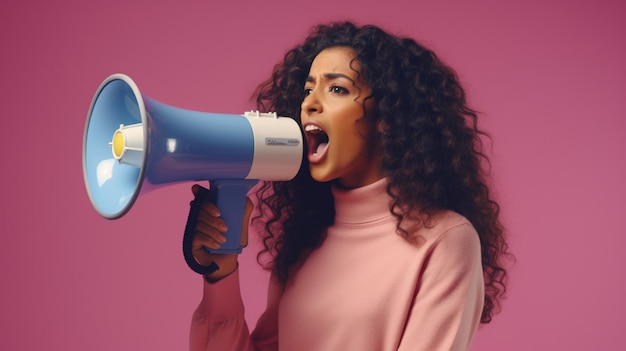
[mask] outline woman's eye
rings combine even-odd
[[[311,94],[312,90],[311,88],[305,88],[304,91],[304,95],[307,96]]]
[[[348,92],[348,90],[340,86],[334,85],[330,89],[332,93],[339,94],[347,94]]]

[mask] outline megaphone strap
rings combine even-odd
[[[208,275],[220,269],[219,267],[214,261],[208,266],[203,266],[197,262],[193,255],[192,245],[196,223],[203,203],[209,195],[209,190],[199,186],[194,199],[192,202],[187,221],[183,238],[183,254],[186,262],[190,269],[199,274]]]

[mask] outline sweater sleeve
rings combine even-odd
[[[252,346],[244,314],[244,309],[239,286],[239,272],[237,270],[218,282],[210,284],[203,278],[203,297],[192,317],[190,332],[190,351],[210,350],[231,351],[250,351],[254,350]]]
[[[203,297],[192,317],[190,332],[190,351],[277,351],[277,311],[281,290],[272,278],[269,288],[267,309],[261,316],[251,336],[245,318],[243,302],[241,296],[239,281],[239,269],[231,274],[218,282],[212,284],[203,279]]]
[[[482,267],[480,243],[477,233],[470,224],[463,224],[454,227],[443,233],[433,245],[421,273],[413,306],[410,311],[401,342],[398,351],[411,350],[434,351],[455,351],[468,350],[480,322],[484,300],[484,281]]]

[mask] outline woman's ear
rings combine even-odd
[[[386,126],[385,126],[383,118],[380,118],[377,123],[377,131],[381,134],[383,135],[386,134]]]

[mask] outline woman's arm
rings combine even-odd
[[[277,330],[276,311],[280,293],[280,289],[270,287],[268,298],[268,308],[259,320],[255,332],[251,338],[246,321],[239,283],[238,254],[210,254],[204,247],[215,249],[219,248],[220,241],[224,239],[223,233],[227,224],[219,217],[219,209],[207,200],[203,205],[196,224],[192,247],[194,257],[198,263],[204,266],[214,263],[220,266],[218,270],[208,275],[203,277],[203,297],[192,318],[190,333],[190,350],[249,351],[256,350],[261,351],[277,350]],[[242,228],[241,241],[241,247],[246,246],[247,242],[250,217],[254,206],[249,197],[246,204]],[[193,193],[197,192],[197,185],[192,188]]]
[[[210,283],[203,278],[203,297],[192,318],[190,333],[190,351],[216,350],[231,351],[244,351],[253,350],[247,325],[245,320],[243,303],[241,297],[238,271],[236,270],[216,283]]]
[[[464,351],[469,349],[474,336],[480,322],[484,300],[484,284],[479,236],[470,224],[463,224],[452,228],[444,233],[432,248],[418,283],[417,292],[398,350],[403,351],[414,350],[432,351],[445,350]]]

